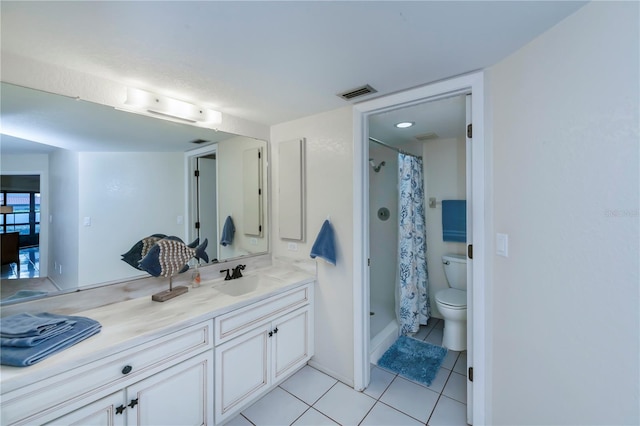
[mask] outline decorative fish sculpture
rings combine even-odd
[[[188,261],[192,258],[198,259],[208,263],[209,258],[205,250],[208,244],[207,238],[201,245],[194,248],[190,247],[177,239],[173,239],[169,237],[157,241],[145,256],[139,263],[139,268],[156,277],[160,276],[167,277],[184,272],[189,269]]]
[[[164,234],[153,234],[147,237],[146,237],[134,244],[132,248],[126,253],[122,255],[122,260],[134,268],[143,270],[139,266],[140,261],[144,258],[151,248],[159,241],[165,238],[173,239],[182,243],[182,240],[178,237],[172,236],[168,236]],[[187,246],[194,249],[199,243],[199,237]]]

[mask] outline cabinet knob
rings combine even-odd
[[[269,337],[272,337],[273,335],[273,331],[271,331],[268,333]]]
[[[132,399],[128,405],[129,407],[134,408],[138,403],[138,399],[136,398],[137,399]]]
[[[122,374],[124,374],[125,375],[130,373],[133,369],[133,367],[129,365],[126,365],[122,370]]]
[[[274,334],[278,332],[278,328],[276,327],[273,331]]]
[[[116,415],[122,414],[126,408],[126,406],[122,405],[118,406],[120,407],[116,407]]]

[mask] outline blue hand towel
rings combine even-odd
[[[222,246],[232,245],[233,240],[235,231],[235,227],[231,216],[228,216],[225,221],[222,232],[222,237],[220,242]]]
[[[0,337],[11,338],[20,338],[40,336],[45,335],[59,327],[69,323],[71,320],[67,317],[57,315],[44,312],[36,314],[23,313],[5,317],[0,319]]]
[[[442,200],[442,217],[443,241],[458,242],[466,242],[466,200]]]
[[[29,347],[20,347],[4,346],[0,347],[0,363],[6,365],[21,367],[32,365],[41,361],[46,358],[72,346],[87,338],[100,332],[102,325],[98,322],[89,318],[74,316],[58,316],[59,318],[75,322],[71,329],[48,339],[35,346]],[[47,314],[53,316],[55,314]]]
[[[329,221],[330,220],[325,220],[312,247],[310,254],[311,258],[319,257],[336,266],[336,255],[334,231]]]

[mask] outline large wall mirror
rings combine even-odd
[[[210,240],[207,251],[212,262],[268,253],[268,146],[265,141],[177,122],[140,115],[106,106],[9,84],[3,82],[0,90],[2,130],[0,142],[3,205],[13,205],[13,213],[1,213],[2,233],[20,232],[23,245],[32,245],[36,236],[38,277],[54,283],[47,295],[116,283],[149,275],[122,261],[121,255],[143,238],[157,233],[178,236],[188,244],[197,238]],[[26,299],[11,298],[21,289],[12,284],[34,276],[23,268],[19,280],[5,279],[15,264],[4,264],[2,270],[1,301],[6,304]],[[221,239],[228,217],[234,223],[235,232],[232,241],[223,245]],[[15,194],[33,194],[34,201],[26,204]],[[16,182],[29,182],[29,188],[17,186]],[[196,169],[200,170],[198,180],[193,176]],[[25,282],[24,289],[32,289]]]

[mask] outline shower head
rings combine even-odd
[[[383,161],[377,166],[376,167],[374,160],[373,162],[373,158],[369,158],[369,163],[375,172],[377,173],[380,171],[381,167],[385,165],[386,164],[385,161]]]

